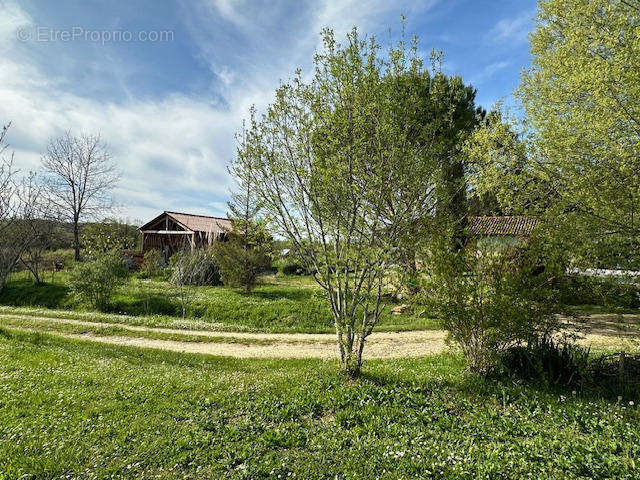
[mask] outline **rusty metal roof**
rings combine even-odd
[[[232,229],[231,221],[226,218],[199,215],[177,212],[166,211],[144,225],[138,230],[145,230],[150,225],[155,223],[166,215],[186,229],[195,232],[202,232],[220,234],[227,232]]]
[[[512,236],[519,237],[530,236],[534,229],[538,223],[537,219],[531,217],[521,216],[475,216],[469,218],[469,228],[472,236]]]

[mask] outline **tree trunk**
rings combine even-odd
[[[78,219],[74,219],[73,232],[73,236],[74,258],[76,262],[80,262],[80,253],[79,234],[79,230]]]
[[[464,163],[462,159],[454,157],[443,160],[442,169],[442,175],[443,187],[441,195],[438,201],[437,213],[439,217],[447,220],[453,228],[450,248],[453,253],[460,251],[465,247],[467,239],[466,234],[467,225],[468,221],[467,216],[468,206],[467,208],[466,182],[464,176]]]
[[[453,251],[457,252],[461,250],[465,247],[467,239],[466,234],[468,220],[467,215],[468,207],[467,207],[466,184],[464,176],[464,166],[463,162],[460,158],[450,167],[451,175],[450,184],[452,189],[451,194],[450,212],[455,221],[453,244]]]

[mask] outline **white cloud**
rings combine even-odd
[[[516,44],[520,44],[526,42],[528,33],[533,29],[533,19],[535,16],[535,11],[529,10],[515,17],[503,19],[497,22],[495,26],[488,32],[485,38],[488,43],[497,44],[505,44],[510,42]]]
[[[123,105],[96,101],[59,91],[36,71],[28,67],[20,68],[3,60],[0,64],[0,72],[12,71],[17,79],[28,77],[30,82],[0,82],[0,120],[13,122],[8,140],[23,147],[16,150],[16,161],[20,169],[29,170],[37,166],[39,155],[45,149],[48,139],[60,135],[65,131],[100,133],[124,175],[118,193],[119,201],[129,205],[122,211],[125,215],[139,217],[139,206],[152,205],[159,209],[177,209],[185,208],[172,202],[184,196],[218,199],[226,197],[230,184],[225,166],[234,154],[234,134],[245,112],[246,102],[232,102],[232,109],[216,110],[203,100],[177,95],[158,101],[130,101]]]
[[[20,8],[16,3],[0,0],[0,45],[4,46],[5,45],[11,43],[17,38],[18,29],[26,29],[25,32],[29,32],[28,28],[32,25],[32,21],[29,15]]]
[[[8,139],[15,146],[17,166],[25,170],[36,168],[49,140],[69,130],[75,133],[100,133],[123,173],[122,181],[116,192],[118,202],[125,204],[120,215],[133,219],[145,219],[162,210],[180,210],[221,215],[226,213],[226,202],[232,183],[226,168],[235,153],[235,134],[253,104],[261,111],[268,104],[280,79],[288,79],[296,66],[309,67],[313,51],[318,46],[320,29],[325,26],[334,27],[339,38],[356,23],[364,33],[383,17],[383,25],[393,24],[395,14],[399,25],[400,14],[429,10],[437,0],[432,0],[407,10],[382,0],[334,2],[328,0],[299,10],[300,17],[289,21],[293,42],[272,39],[272,26],[286,20],[287,6],[280,5],[264,13],[266,23],[261,24],[246,11],[247,3],[230,0],[211,0],[203,7],[189,13],[202,18],[185,18],[195,41],[200,49],[200,56],[210,67],[214,92],[221,100],[215,102],[209,91],[195,96],[176,94],[144,100],[130,96],[119,102],[91,98],[75,93],[67,78],[55,78],[25,50],[29,45],[20,44],[15,37],[15,29],[32,24],[29,16],[14,3],[0,3],[4,10],[0,26],[0,37],[5,41],[6,54],[0,57],[0,123],[14,122]],[[104,58],[105,66],[116,79],[125,78],[125,73],[136,66],[119,63],[119,59]],[[126,90],[126,81],[121,79],[122,89]]]
[[[470,83],[475,86],[481,85],[496,75],[497,73],[506,68],[511,64],[507,61],[498,61],[485,66],[478,74],[474,75],[470,78]]]

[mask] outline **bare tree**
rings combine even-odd
[[[6,154],[8,147],[5,138],[11,124],[10,123],[2,127],[0,134],[0,237],[7,228],[8,228],[13,218],[13,201],[16,189],[15,182],[15,171],[13,168],[13,153],[8,158]]]
[[[16,192],[15,177],[16,173],[13,167],[13,153],[9,156],[6,155],[8,147],[5,140],[7,131],[10,127],[10,123],[3,127],[0,133],[0,291],[4,285],[6,278],[13,268],[15,264],[15,253],[9,248],[13,239],[8,235],[15,218],[15,196]]]
[[[37,176],[33,172],[24,178],[18,178],[18,171],[13,168],[13,155],[6,155],[8,147],[5,140],[10,124],[6,124],[0,133],[0,291],[4,285],[7,277],[21,260],[23,254],[41,233],[38,224],[44,212],[48,210],[44,205],[41,185],[37,181]]]
[[[26,192],[31,201],[32,209],[32,214],[21,219],[23,231],[27,240],[20,261],[31,273],[36,284],[41,284],[43,271],[46,266],[46,258],[45,253],[51,249],[53,243],[57,240],[59,224],[57,220],[60,216],[51,211],[47,196],[43,194],[43,188],[41,184],[37,184],[34,177]],[[50,267],[55,270],[55,264]]]
[[[42,166],[47,176],[47,184],[52,205],[64,215],[62,216],[73,223],[73,241],[76,262],[80,259],[79,224],[81,220],[95,217],[113,209],[114,203],[111,194],[120,177],[106,146],[98,135],[82,135],[75,137],[69,131],[61,137],[50,141],[46,153],[42,159]]]

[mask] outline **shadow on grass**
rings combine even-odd
[[[443,398],[453,394],[461,394],[470,398],[479,399],[500,396],[506,391],[518,390],[525,396],[532,392],[557,398],[578,396],[589,401],[604,401],[617,404],[621,399],[640,399],[640,355],[632,356],[625,354],[622,370],[618,363],[619,355],[594,355],[590,358],[588,366],[573,378],[560,380],[544,371],[520,373],[493,372],[487,376],[465,372],[465,362],[461,355],[445,354],[432,357],[412,360],[404,358],[403,363],[414,362],[415,377],[407,377],[407,371],[391,369],[365,368],[357,382],[365,383],[375,388],[399,388],[409,391],[436,394]],[[387,364],[394,360],[386,360]]]
[[[38,284],[34,283],[31,279],[10,280],[4,287],[0,295],[0,304],[15,306],[29,306],[34,307],[57,308],[63,307],[69,305],[69,291],[67,287],[63,285],[47,283],[45,282]]]
[[[312,295],[312,291],[308,291],[307,289],[282,287],[274,286],[262,286],[248,293],[238,290],[238,293],[247,297],[254,297],[272,301],[283,299],[295,301],[301,301],[309,299]]]
[[[176,300],[165,294],[159,293],[147,293],[144,295],[133,297],[129,296],[125,298],[115,298],[106,309],[108,313],[125,313],[131,315],[160,315],[175,316],[181,314],[181,308],[179,304]]]

